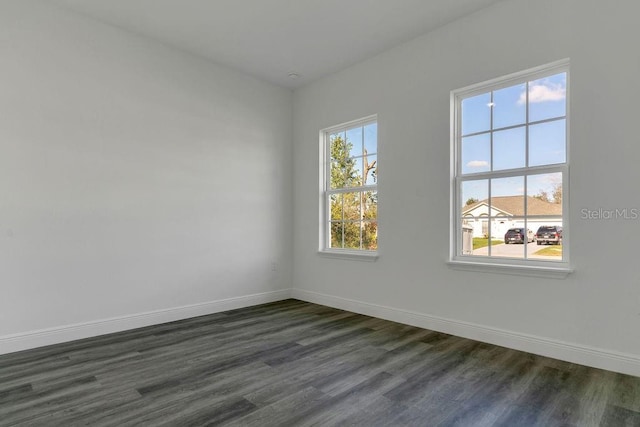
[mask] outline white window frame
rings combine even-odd
[[[570,101],[570,82],[569,59],[560,61],[462,88],[451,92],[451,186],[450,245],[449,264],[452,268],[473,271],[490,272],[558,278],[563,278],[573,271],[570,263],[569,182],[570,148]],[[495,171],[461,174],[461,104],[464,99],[553,75],[566,71],[567,78],[566,93],[566,163],[540,166],[530,166],[502,171]],[[562,261],[557,261],[496,257],[462,254],[462,236],[461,223],[463,204],[460,193],[461,183],[470,180],[503,178],[515,176],[525,176],[537,173],[558,173],[562,173],[562,187],[563,255]],[[529,126],[528,117],[525,127]],[[525,208],[527,201],[525,196]]]
[[[380,174],[376,174],[376,184],[340,189],[331,189],[330,183],[331,173],[331,147],[329,139],[331,134],[370,124],[378,123],[376,114],[320,130],[320,204],[319,248],[318,253],[324,257],[365,261],[375,261],[378,257],[378,250],[332,248],[330,244],[330,226],[331,216],[329,199],[332,194],[349,192],[378,191],[377,180]],[[379,159],[380,149],[380,139],[378,130],[376,153]],[[379,210],[377,215],[379,219]]]

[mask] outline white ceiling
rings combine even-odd
[[[295,88],[342,69],[501,0],[50,0],[56,3],[98,20],[154,39],[284,87]],[[290,73],[300,74],[297,79],[289,78]]]

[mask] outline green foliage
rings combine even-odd
[[[330,195],[331,233],[331,247],[335,248],[377,250],[377,191],[354,191]],[[357,167],[357,160],[351,157],[352,144],[340,136],[336,136],[331,138],[331,182],[331,188],[336,189],[362,186],[367,177]],[[361,159],[367,174],[371,173],[375,180],[377,176],[377,169],[375,162],[369,164],[365,153]]]
[[[562,246],[560,245],[556,245],[552,246],[549,246],[539,250],[533,253],[533,255],[557,256],[560,257],[562,256]]]
[[[331,188],[341,188],[357,186],[361,185],[362,181],[362,177],[360,177],[356,168],[356,160],[350,157],[350,153],[353,145],[341,136],[336,136],[331,141]]]
[[[489,246],[489,242],[488,238],[480,237],[474,237],[473,240],[473,250]],[[502,240],[492,240],[491,242],[491,246],[492,246],[504,243],[503,242]]]

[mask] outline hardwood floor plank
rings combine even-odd
[[[256,406],[242,397],[236,400],[222,401],[215,405],[204,404],[199,406],[197,410],[190,406],[187,410],[183,410],[176,416],[169,417],[163,416],[156,425],[161,426],[186,426],[184,427],[210,426],[217,425],[237,419],[242,417],[249,413],[255,412]]]
[[[569,375],[567,371],[548,367],[543,367],[535,377],[525,392],[515,401],[513,405],[507,413],[496,422],[500,425],[562,425],[558,423],[552,424],[552,412],[556,410],[557,399],[562,398],[561,393],[565,388],[569,386],[568,379]]]
[[[637,387],[638,378],[622,374],[615,374],[615,385],[610,397],[609,403],[616,406],[636,412],[640,412],[640,388]]]
[[[640,426],[640,412],[630,410],[625,408],[612,405],[608,405],[603,415],[601,425],[606,426],[632,427],[636,427]]]
[[[340,394],[335,396],[319,405],[313,407],[308,410],[294,416],[286,422],[290,425],[342,425],[347,418],[360,411],[367,406],[370,400],[380,395],[380,393],[393,387],[404,380],[387,373],[380,373]]]
[[[257,410],[229,424],[231,426],[245,427],[279,426],[290,425],[291,419],[296,417],[315,408],[325,406],[331,397],[323,393],[313,387],[307,387],[293,393],[285,395],[281,395],[276,401],[267,405],[256,404],[261,407]],[[289,392],[296,389],[289,387]],[[247,397],[247,400],[252,401],[251,397]]]
[[[0,425],[6,424],[7,425],[18,424],[29,425],[34,424],[40,420],[49,418],[53,412],[59,411],[63,408],[68,408],[74,406],[85,397],[92,393],[100,391],[101,385],[95,380],[87,379],[84,381],[75,381],[60,389],[54,389],[32,394],[9,404],[0,406]]]
[[[4,388],[0,389],[0,403],[5,404],[5,405],[10,402],[14,402],[19,399],[27,398],[33,395],[33,388],[31,384],[22,384],[8,388]]]
[[[465,385],[462,391],[463,395],[457,398],[459,404],[458,408],[443,420],[442,425],[459,426],[475,425],[482,426],[493,426],[503,414],[508,413],[520,396],[528,389],[530,384],[537,375],[542,366],[537,366],[533,359],[522,353],[511,350],[503,351],[502,366],[496,363],[495,368],[485,371]]]

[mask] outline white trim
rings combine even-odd
[[[292,289],[292,297],[298,299],[401,323],[501,346],[583,365],[640,377],[640,356],[603,349],[512,331],[451,319],[405,310],[299,289]]]
[[[378,252],[374,251],[355,250],[351,251],[350,250],[330,249],[317,251],[319,255],[328,258],[348,260],[364,261],[375,262],[378,258]]]
[[[362,118],[346,122],[340,124],[325,128],[320,131],[321,135],[346,130],[353,127],[365,126],[369,124],[377,123],[377,113],[369,116]]]
[[[522,71],[515,72],[504,76],[495,78],[485,81],[476,83],[453,91],[454,94],[465,98],[484,93],[487,87],[491,87],[492,91],[499,90],[517,84],[522,83],[522,80],[536,80],[540,78],[545,77],[556,72],[561,72],[567,70],[570,65],[570,57],[559,60]]]
[[[291,297],[291,289],[284,289],[275,291],[236,297],[172,308],[158,310],[123,316],[38,330],[4,336],[0,336],[0,354],[4,354],[55,344],[138,328],[180,320],[240,308],[287,299]]]
[[[450,268],[458,270],[488,273],[512,274],[522,276],[558,279],[564,279],[575,270],[571,269],[573,268],[562,266],[526,265],[519,263],[515,264],[495,263],[453,260],[447,262]],[[552,262],[557,265],[562,263]],[[477,258],[476,256],[471,258]]]

